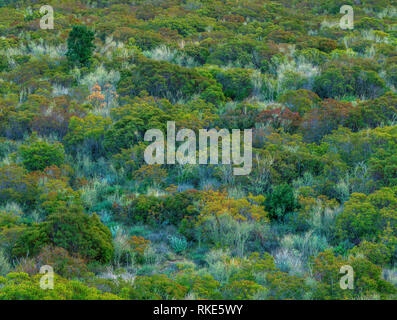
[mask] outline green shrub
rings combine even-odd
[[[44,141],[34,140],[30,141],[29,145],[22,145],[19,149],[20,156],[21,156],[24,167],[30,171],[43,170],[47,167],[54,165],[59,167],[63,164],[65,156],[64,146],[60,143],[48,143]]]
[[[49,216],[46,221],[30,227],[24,232],[13,250],[14,254],[20,256],[28,254],[26,253],[35,254],[39,253],[42,247],[46,245],[51,245],[63,248],[73,254],[78,254],[86,259],[100,261],[104,263],[110,262],[113,256],[113,250],[111,233],[107,227],[102,224],[96,214],[89,215],[77,210],[54,213]]]
[[[25,273],[9,273],[6,278],[0,277],[0,300],[120,300],[120,298],[112,294],[107,293],[103,293],[97,289],[89,287],[78,281],[70,281],[55,275],[54,280],[54,289],[50,290],[43,290],[40,286],[40,281],[43,275],[39,274],[34,276],[30,276]]]
[[[4,253],[3,250],[0,250],[0,276],[3,276],[7,274],[11,269],[10,263],[9,263],[7,258]]]
[[[293,212],[300,207],[295,196],[292,188],[287,183],[282,185],[275,186],[272,192],[266,196],[265,205],[266,210],[269,214],[269,218],[276,220],[281,220],[285,218],[285,214]]]
[[[171,236],[170,235],[168,239],[173,250],[178,254],[182,253],[186,250],[188,246],[188,242],[187,241],[184,237]]]

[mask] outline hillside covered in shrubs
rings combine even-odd
[[[395,0],[180,0],[78,0],[14,1],[0,0],[0,299],[386,299],[397,299],[397,6]],[[233,164],[146,164],[143,154],[149,143],[143,138],[148,129],[167,131],[167,121],[174,121],[177,129],[252,129],[252,171],[247,175],[233,175]],[[40,288],[41,266],[50,265],[55,273],[53,291]],[[354,10],[354,29],[340,28],[341,6],[350,4]],[[54,29],[41,29],[41,6],[51,5],[54,12]],[[354,269],[354,288],[343,290],[340,285],[342,265]]]

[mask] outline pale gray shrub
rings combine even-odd
[[[369,194],[371,190],[370,189],[368,182],[372,181],[371,180],[371,177],[368,171],[368,166],[363,162],[359,162],[361,163],[356,164],[351,174],[350,185],[351,193],[360,193]]]
[[[114,238],[113,237],[114,256],[113,261],[114,265],[119,267],[122,263],[127,263],[125,264],[129,265],[133,263],[134,254],[130,249],[129,238],[127,234],[122,228],[118,228],[118,229]]]
[[[159,263],[160,261],[160,257],[156,251],[152,246],[149,246],[145,249],[144,254],[144,259],[145,263],[151,265],[155,265]]]
[[[177,187],[178,192],[182,192],[188,190],[194,189],[194,185],[186,183],[181,183],[183,184],[178,184]]]
[[[368,40],[377,43],[390,43],[390,41],[389,37],[382,37],[375,33],[374,30],[370,29],[371,30],[362,30],[361,32],[361,36],[363,40]]]
[[[190,67],[195,67],[199,65],[193,58],[188,56],[181,52],[176,49],[171,48],[165,45],[160,45],[160,46],[148,51],[144,51],[143,54],[147,57],[154,60],[161,61],[165,61],[176,64],[181,66]]]
[[[110,211],[104,210],[102,210],[98,212],[98,214],[102,223],[105,223],[103,224],[108,225],[112,220],[113,219],[112,214]]]
[[[304,266],[302,256],[297,250],[284,248],[279,248],[274,255],[276,267],[278,267],[281,271],[289,273],[293,275],[301,276],[305,273]]]
[[[235,264],[235,259],[231,258],[228,251],[222,250],[211,250],[206,256],[205,260],[207,261],[208,265],[207,269],[208,273],[214,277],[214,279],[218,281],[223,284],[228,282],[232,275],[238,272],[240,268],[236,262]]]
[[[207,179],[203,179],[200,183],[200,189],[203,190],[215,190],[219,188],[219,183],[216,179],[210,178],[205,178]]]
[[[57,97],[70,94],[69,93],[69,88],[64,87],[60,85],[55,85],[57,84],[53,85],[53,89],[52,94],[53,97]]]
[[[227,192],[230,198],[239,199],[243,198],[247,196],[247,193],[246,193],[241,185],[237,185],[227,189]]]
[[[298,178],[292,182],[293,186],[294,189],[298,189],[302,187],[309,187],[313,186],[315,182],[315,178],[313,176],[310,172],[305,172],[303,175],[303,177]]]
[[[221,178],[220,178],[222,183],[226,185],[233,185],[235,181],[235,177],[233,173],[233,170],[232,165],[228,165],[220,164],[217,167],[217,169],[220,174]]]
[[[263,288],[259,290],[253,295],[252,299],[255,300],[268,300],[269,293],[269,289],[265,287],[263,287]]]
[[[333,227],[335,223],[336,216],[342,211],[343,207],[335,208],[336,209],[326,208],[324,209],[320,206],[315,207],[310,214],[309,224],[311,229],[313,229],[315,233],[323,235],[327,238],[331,237],[333,231]]]
[[[109,228],[113,238],[116,237],[117,233],[121,231],[123,231],[123,226],[120,224],[117,224],[113,225]]]
[[[94,179],[92,183],[86,185],[81,188],[81,199],[84,205],[89,208],[93,207],[97,202],[99,198],[105,191],[108,186],[108,184],[105,180],[101,179]]]
[[[249,175],[248,178],[250,182],[250,191],[252,190],[256,194],[258,194],[269,189],[271,185],[271,179],[270,181],[271,173],[271,169],[274,162],[274,158],[270,155],[271,156],[262,157],[257,154],[255,156],[255,162],[257,167],[254,173]]]
[[[83,152],[78,152],[75,158],[69,157],[68,161],[72,166],[75,171],[77,176],[83,176],[89,179],[105,179],[109,184],[112,180],[117,178],[117,172],[110,162],[103,158],[102,157],[95,161],[91,159],[90,155],[86,154]]]
[[[158,185],[154,184],[154,185],[148,187],[146,191],[146,194],[158,197],[168,194],[162,190]]]
[[[177,50],[170,48],[165,45],[161,45],[161,46],[155,48],[149,51],[144,51],[143,54],[147,57],[154,60],[161,61],[165,61],[172,62],[175,58],[178,53]]]
[[[251,75],[251,82],[253,86],[253,90],[252,94],[259,100],[264,100],[265,98],[263,94],[263,76],[260,71],[256,70],[254,70]]]
[[[391,283],[396,286],[397,286],[397,267],[393,267],[392,269],[388,269],[388,268],[383,269],[383,278],[387,281]]]
[[[39,43],[34,42],[30,42],[27,47],[27,50],[31,55],[36,56],[44,55],[48,56],[53,59],[55,58],[59,58],[64,57],[67,51],[67,49],[66,45],[61,45],[56,47],[46,44],[41,38],[39,42]]]
[[[350,177],[348,174],[344,177],[346,178],[343,178],[335,185],[334,189],[339,199],[342,203],[346,202],[349,199],[350,195]]]
[[[29,214],[29,218],[36,223],[39,223],[44,221],[45,220],[45,216],[39,211],[41,210],[34,210]]]
[[[222,261],[227,258],[230,257],[230,249],[228,248],[223,248],[219,249],[213,249],[208,252],[205,256],[205,260],[209,265],[212,264],[213,264],[219,261]]]
[[[320,236],[316,234],[312,230],[307,232],[303,235],[295,234],[291,234],[287,235],[282,239],[281,244],[284,248],[291,250],[297,250],[306,260],[310,257],[317,256],[318,253],[323,251],[329,247],[329,245],[325,236]]]
[[[23,211],[21,207],[18,203],[12,202],[7,202],[6,204],[0,207],[0,211],[3,211],[11,213],[14,215],[22,216],[23,215]]]

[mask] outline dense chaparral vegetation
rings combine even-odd
[[[0,0],[0,299],[396,299],[397,295],[397,7],[394,0],[182,0],[78,0],[15,1]],[[148,165],[144,160],[144,133],[153,127],[166,131],[166,121],[175,121],[177,129],[188,128],[197,131],[202,128],[253,129],[253,168],[248,176],[233,176],[231,165]],[[39,289],[41,265],[51,265],[56,273],[54,290]],[[347,4],[354,7],[354,30],[343,30],[339,27],[340,7]],[[340,267],[351,265],[355,271],[354,290],[342,290],[339,285]],[[41,5],[54,6],[54,30],[40,29]]]

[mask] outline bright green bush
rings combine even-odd
[[[90,30],[85,26],[73,26],[73,28],[69,34],[68,41],[67,39],[68,49],[66,55],[71,64],[81,66],[88,66],[90,63],[92,58],[92,54],[95,47],[94,42],[94,32]]]
[[[54,289],[50,290],[44,290],[40,288],[40,280],[43,275],[39,274],[34,276],[30,276],[25,273],[9,273],[6,278],[0,277],[0,300],[120,300],[120,298],[112,294],[100,292],[98,289],[89,287],[78,281],[69,281],[58,276],[54,276]]]
[[[49,143],[44,141],[36,140],[34,141],[30,141],[29,145],[23,145],[19,148],[19,152],[22,159],[23,166],[30,171],[43,170],[47,167],[54,165],[59,167],[64,163],[65,153],[63,145],[60,143]]]

